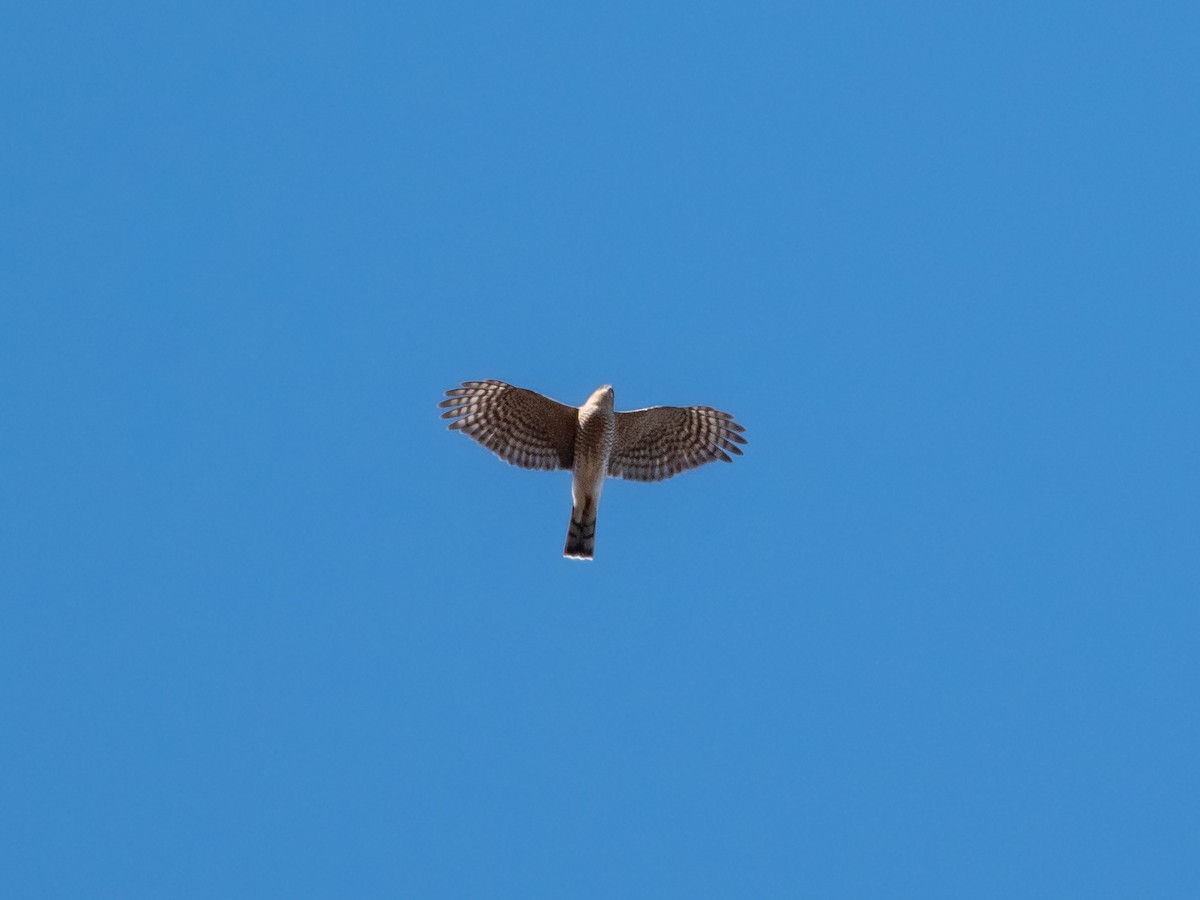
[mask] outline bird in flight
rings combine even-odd
[[[732,461],[730,454],[742,455],[743,429],[730,414],[705,406],[676,407],[661,406],[616,413],[613,389],[608,384],[597,389],[580,408],[566,405],[535,392],[494,380],[464,382],[439,403],[451,430],[460,430],[510,464],[529,469],[571,469],[573,506],[563,555],[570,558],[593,559],[597,509],[605,477],[616,477],[638,481],[660,481],[714,460]]]

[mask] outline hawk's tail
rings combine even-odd
[[[564,552],[565,557],[590,560],[594,557],[595,535],[597,515],[597,504],[589,501],[585,503],[583,507],[573,506]]]

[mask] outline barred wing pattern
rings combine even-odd
[[[745,429],[733,421],[732,415],[709,407],[695,406],[691,407],[654,407],[633,411],[616,413],[616,437],[608,468],[609,475],[635,481],[655,481],[667,479],[683,471],[717,460],[732,462],[729,452],[740,456],[742,452],[737,445],[747,443],[741,433]]]
[[[441,417],[452,420],[450,430],[460,430],[509,463],[525,468],[547,470],[572,468],[578,409],[557,402],[533,391],[514,387],[498,380],[463,382],[461,387],[446,391],[448,398],[438,404],[447,410]]]

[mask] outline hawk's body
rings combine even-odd
[[[588,559],[593,558],[597,508],[605,476],[653,482],[714,460],[732,461],[727,451],[740,455],[743,429],[726,413],[707,407],[654,407],[627,412],[615,412],[612,386],[600,387],[581,408],[566,406],[534,392],[493,380],[467,383],[446,393],[450,398],[441,402],[452,429],[460,429],[511,464],[534,469],[572,469],[573,507],[564,556]]]
[[[613,388],[606,386],[594,392],[578,413],[572,483],[573,506],[564,555],[575,558],[593,558],[597,508],[613,449],[616,431]]]

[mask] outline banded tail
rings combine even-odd
[[[582,506],[573,506],[564,552],[565,557],[590,560],[594,558],[595,535],[597,516],[597,503],[589,500]]]

